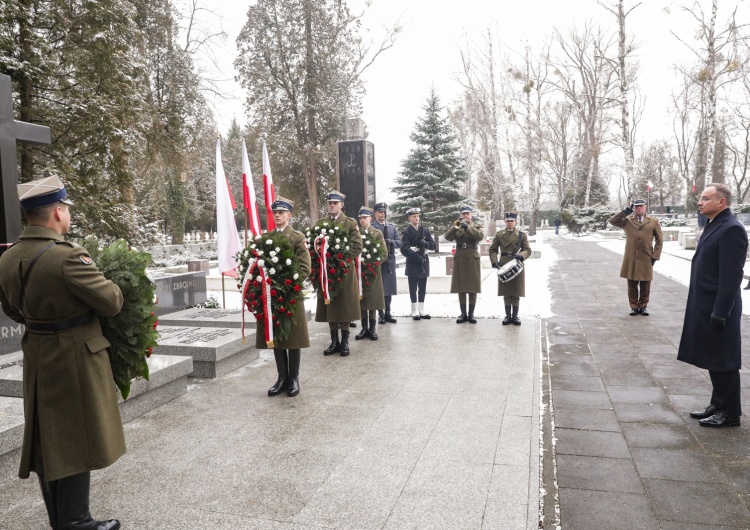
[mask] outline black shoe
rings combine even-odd
[[[385,322],[390,323],[397,323],[397,319],[394,318],[391,314],[391,313],[386,312],[385,315]]]
[[[512,320],[511,316],[510,315],[506,315],[502,322],[502,325],[507,325],[511,324]]]
[[[649,316],[649,313],[646,307],[644,307],[640,309],[640,314],[644,316]]]
[[[468,318],[468,322],[471,324],[476,324],[477,322],[477,320],[472,316],[474,315],[469,315]]]
[[[416,315],[412,317],[414,319],[412,320],[417,320],[417,321],[421,319],[420,315]]]
[[[724,411],[720,411],[709,417],[699,421],[700,426],[718,428],[740,426],[740,417],[730,417]]]
[[[636,316],[641,313],[640,312],[639,308],[632,308],[630,314],[630,316]]]
[[[475,318],[474,317],[475,304],[469,304],[468,319],[467,319],[470,324],[476,324],[477,322]]]
[[[289,371],[289,375],[287,383],[287,393],[289,397],[293,397],[299,394],[300,389],[298,380],[299,376],[299,370],[301,353],[300,349],[288,349]]]
[[[512,318],[512,324],[519,326],[523,323],[521,321],[517,316]]]
[[[718,408],[711,404],[702,411],[696,411],[690,412],[690,417],[694,419],[699,419],[699,420],[707,418],[714,415],[717,412]]]
[[[384,312],[380,311],[378,311],[378,324],[382,325],[387,323],[385,322],[387,322]]]
[[[365,338],[369,338],[370,337],[370,333],[367,323],[368,325],[368,320],[364,318],[361,322],[362,326],[362,330],[355,336],[355,340],[361,340]]]
[[[459,324],[466,322],[469,320],[466,314],[461,314],[461,316],[460,317],[456,319],[456,323]]]
[[[352,321],[350,321],[350,328],[355,328],[357,327],[356,322]]]
[[[95,530],[119,530],[121,527],[119,520],[113,519],[111,520],[101,521],[97,521],[96,524]]]
[[[342,337],[340,345],[340,356],[346,356],[350,355],[349,343],[348,342],[350,331],[342,331]]]
[[[291,378],[288,383],[287,388],[287,394],[289,397],[293,397],[299,394],[299,383],[297,378]]]
[[[340,347],[340,343],[338,337],[338,330],[331,330],[331,336],[332,342],[327,349],[324,350],[324,355],[328,356],[341,351]]]
[[[369,320],[369,336],[371,341],[375,341],[378,340],[378,336],[376,330],[376,322],[373,318],[373,320]]]
[[[287,385],[287,378],[279,376],[279,377],[275,385],[271,387],[268,391],[268,396],[270,397],[278,395],[282,393],[286,389]]]
[[[427,320],[431,319],[431,317],[428,313],[427,315],[420,315],[420,318],[423,319],[427,319]]]

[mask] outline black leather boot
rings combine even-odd
[[[369,332],[370,340],[374,341],[378,340],[378,336],[376,330],[376,322],[374,319],[370,319],[372,320],[369,320]]]
[[[328,348],[324,350],[324,355],[328,356],[341,351],[340,346],[338,335],[338,329],[334,329],[330,331],[332,341]]]
[[[300,389],[298,380],[299,376],[299,370],[301,353],[301,349],[288,349],[289,361],[289,376],[287,388],[287,392],[288,396],[293,397],[299,394]]]
[[[349,340],[350,331],[342,330],[342,337],[340,345],[340,356],[348,356],[350,353],[349,344],[348,340]]]
[[[120,523],[116,520],[97,521],[92,518],[89,508],[90,472],[85,472],[58,480],[57,497],[58,520],[59,530],[120,530]]]
[[[385,316],[385,321],[388,323],[397,323],[397,319],[394,318],[390,312],[391,311],[386,311]]]
[[[505,311],[506,315],[502,322],[502,325],[507,325],[511,324],[512,320],[511,313],[511,308],[510,304],[505,306]]]
[[[274,355],[278,374],[278,378],[274,386],[271,387],[268,391],[268,396],[275,396],[281,393],[285,390],[288,381],[289,369],[287,355],[287,351],[284,349],[278,349],[274,348]]]
[[[57,481],[46,482],[43,476],[38,475],[38,478],[44,501],[51,527],[55,530],[59,529],[57,511]]]
[[[460,303],[460,308],[461,314],[459,318],[457,318],[456,323],[460,324],[468,321],[468,318],[466,312],[466,304],[462,303]]]
[[[370,334],[368,326],[368,321],[366,316],[363,316],[361,320],[362,330],[355,336],[355,340],[361,340],[365,338],[369,338]],[[366,311],[362,313],[366,315]]]
[[[386,313],[382,310],[378,310],[378,324],[382,325],[386,323],[385,314]]]
[[[475,304],[469,304],[468,321],[468,322],[472,324],[476,324],[478,322],[477,321],[474,317]]]
[[[518,319],[518,314],[519,306],[512,306],[512,324],[521,326],[521,322],[519,318]]]

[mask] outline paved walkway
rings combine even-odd
[[[715,430],[701,427],[687,413],[707,406],[712,388],[706,372],[676,361],[688,288],[659,274],[652,285],[649,317],[630,317],[625,280],[618,277],[622,257],[603,248],[590,239],[563,237],[551,241],[558,258],[550,279],[554,315],[546,323],[546,332],[555,427],[557,475],[562,528],[566,530],[599,529],[641,529],[690,530],[724,528],[750,528],[750,419],[739,428]],[[743,343],[747,348],[750,331],[747,319],[743,319]],[[743,369],[743,388],[750,386],[747,363]],[[743,408],[750,411],[750,391],[743,394]]]

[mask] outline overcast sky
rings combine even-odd
[[[615,18],[594,0],[531,0],[511,2],[494,0],[462,0],[458,2],[437,2],[433,0],[373,0],[364,20],[374,40],[382,35],[382,27],[401,19],[404,29],[393,48],[383,53],[364,76],[367,93],[364,102],[364,119],[375,147],[378,200],[396,198],[391,188],[411,145],[409,138],[430,90],[434,86],[444,105],[456,99],[460,91],[456,76],[460,68],[460,50],[468,38],[480,43],[490,26],[495,39],[509,55],[523,50],[527,42],[534,50],[558,28],[564,35],[573,25],[581,27],[588,20],[608,28],[616,28]],[[627,29],[641,46],[634,56],[640,64],[639,81],[640,90],[647,99],[643,120],[637,132],[648,139],[671,136],[671,121],[667,114],[670,103],[670,92],[676,83],[674,64],[690,64],[694,59],[690,51],[671,34],[671,29],[690,41],[698,26],[679,10],[681,2],[662,0],[644,0],[627,18]],[[232,63],[237,54],[235,40],[246,19],[247,9],[255,0],[222,0],[215,8],[229,37],[220,58],[220,71],[216,77],[232,78],[235,74]],[[216,103],[219,123],[224,133],[234,116],[244,125],[241,88],[235,83],[223,83],[223,91],[231,98]],[[726,20],[728,8],[736,5],[738,0],[721,0],[717,27]],[[349,1],[353,11],[365,4],[362,0]],[[710,0],[701,0],[705,10],[710,10]],[[626,5],[636,5],[637,1],[627,0]],[[250,157],[260,158],[260,153],[250,153]],[[742,16],[748,12],[743,1]],[[273,158],[273,146],[269,146],[269,153]],[[613,5],[615,0],[602,0]]]

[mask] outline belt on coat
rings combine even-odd
[[[467,245],[466,243],[462,243],[459,247],[459,248],[477,249],[478,247],[479,246],[473,245]]]
[[[501,256],[505,256],[510,257],[510,256],[514,256],[517,254],[511,253],[500,253]]]
[[[39,321],[27,320],[25,323],[26,329],[33,332],[50,332],[55,333],[65,331],[88,324],[95,317],[93,310],[88,311],[88,312],[64,321]]]

